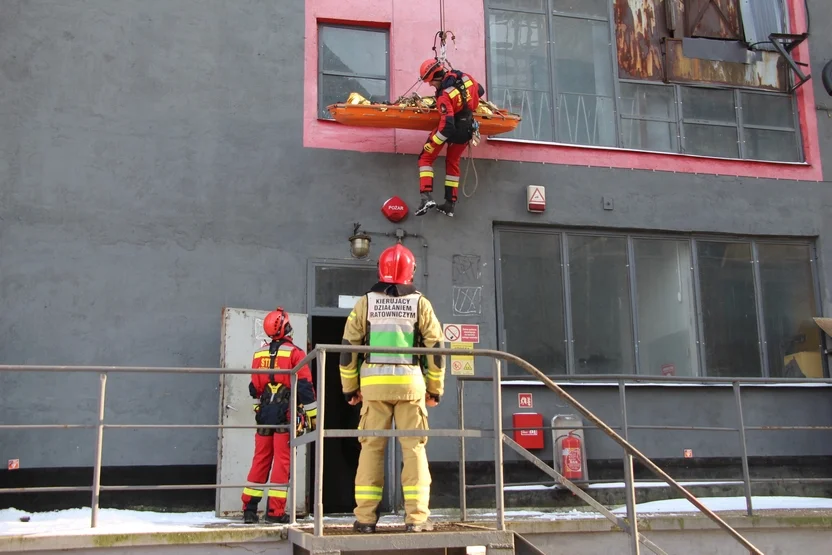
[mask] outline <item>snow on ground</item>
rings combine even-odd
[[[249,527],[239,519],[218,518],[211,512],[170,513],[109,509],[100,509],[97,529],[90,528],[91,512],[89,508],[83,508],[41,513],[30,513],[12,508],[0,510],[0,536],[74,535],[108,533],[185,532],[201,529],[209,525],[221,524],[225,527]],[[759,497],[751,497],[754,510],[832,510],[832,498],[802,497]],[[506,511],[506,520],[565,520],[598,519],[604,517],[588,508],[581,507],[556,510],[514,509]],[[685,499],[673,499],[637,504],[637,512],[641,514],[695,513],[697,509]],[[699,500],[712,511],[745,511],[745,497],[703,497]],[[324,518],[326,525],[351,525],[353,520],[352,515],[332,515]],[[496,513],[480,510],[469,510],[470,521],[488,521],[496,518]],[[440,510],[433,511],[432,519],[438,521],[458,520],[459,516],[455,511]],[[401,515],[383,515],[379,525],[400,525],[403,520]],[[615,508],[612,513],[621,515],[626,514],[626,506]],[[311,524],[312,518],[306,518],[301,523]],[[28,522],[21,521],[21,517],[30,517]]]
[[[813,509],[832,509],[832,498],[770,496],[752,496],[752,506],[754,510]],[[653,514],[660,513],[675,513],[698,512],[700,511],[685,498],[656,501],[636,505],[636,512]],[[699,497],[699,501],[712,511],[746,511],[746,497]],[[626,506],[613,510],[613,514],[626,514]]]
[[[30,513],[12,508],[0,510],[0,535],[19,535],[64,534],[161,532],[190,531],[204,525],[218,523],[228,523],[228,520],[215,517],[213,512],[168,513],[110,509],[100,509],[98,517],[98,526],[94,529],[90,529],[91,515],[90,507],[42,513]],[[30,517],[29,522],[21,522],[21,517]]]

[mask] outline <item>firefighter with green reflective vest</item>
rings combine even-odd
[[[444,356],[432,355],[422,358],[427,371],[423,374],[419,356],[370,352],[365,358],[356,353],[342,353],[340,360],[340,371],[343,394],[351,405],[361,404],[359,430],[389,430],[394,419],[398,430],[428,430],[427,407],[437,407],[444,390]],[[368,293],[358,299],[344,326],[343,344],[377,347],[443,347],[442,329],[431,304],[412,284],[416,264],[413,252],[397,243],[380,254],[378,267],[379,281]],[[360,437],[361,451],[355,481],[355,530],[362,533],[375,533],[384,482],[384,459],[387,437]],[[402,484],[406,515],[406,530],[416,532],[431,529],[428,521],[431,478],[425,448],[428,437],[399,437],[403,453]]]

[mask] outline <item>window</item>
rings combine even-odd
[[[497,228],[496,233],[499,268],[499,325],[502,348],[531,362],[547,374],[620,374],[727,377],[824,377],[823,336],[812,318],[819,314],[813,246],[806,241],[776,241],[751,238],[730,238],[558,230]],[[523,370],[509,365],[509,375],[524,375]]]
[[[760,359],[758,325],[751,243],[718,242],[702,241],[697,244],[702,313],[706,375],[720,377],[753,377],[762,375]]]
[[[642,375],[696,376],[698,367],[698,353],[691,249],[689,240],[638,238],[633,240],[635,271],[639,369]]]
[[[652,81],[618,78],[618,49],[622,48],[622,59],[639,55],[615,33],[615,28],[637,25],[635,20],[618,13],[611,0],[486,0],[488,51],[488,97],[494,102],[524,118],[514,131],[497,138],[680,153],[723,158],[791,162],[802,161],[794,97],[789,94],[753,89],[754,82],[731,88],[723,83],[704,84],[694,83],[664,84],[658,47],[661,36],[644,37],[642,31],[630,31],[642,45],[654,40],[657,49],[651,61]],[[783,0],[761,0],[757,3],[735,0],[683,0],[677,34],[657,24],[652,33],[664,32],[666,37],[689,37],[711,43],[738,45],[732,55],[752,49],[774,50],[767,35],[786,30]]]
[[[345,102],[351,92],[357,92],[374,103],[389,100],[389,46],[388,31],[381,29],[342,26],[334,25],[319,25],[319,92],[318,117],[322,119],[332,119],[326,108],[333,103]]]
[[[607,237],[603,236],[567,235],[569,250],[569,265],[570,293],[572,312],[572,331],[575,355],[575,374],[611,374],[628,373],[634,364],[633,325],[630,309],[631,304],[628,277],[627,240],[622,236]]]
[[[500,274],[503,289],[512,291],[511,297],[503,297],[508,302],[503,305],[503,340],[508,349],[523,353],[526,360],[552,374],[565,374],[567,363],[564,315],[562,263],[560,238],[556,235],[518,232],[506,232],[501,235],[500,250]],[[528,281],[528,276],[547,276],[547,279]],[[509,366],[509,372],[523,372]],[[529,310],[528,306],[536,306],[536,310]]]

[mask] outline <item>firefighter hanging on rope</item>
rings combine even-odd
[[[460,161],[469,143],[473,138],[475,146],[479,139],[478,127],[474,115],[480,100],[485,94],[484,88],[468,74],[458,70],[446,69],[442,55],[436,58],[424,61],[420,68],[420,79],[436,88],[436,105],[440,113],[440,124],[429,136],[418,159],[421,204],[415,212],[416,216],[424,215],[429,209],[434,208],[449,217],[453,217],[460,179]],[[447,142],[445,187],[443,204],[437,205],[432,196],[434,176],[433,164]]]

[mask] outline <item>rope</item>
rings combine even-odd
[[[462,189],[463,195],[467,198],[471,198],[477,190],[478,186],[478,176],[476,168],[473,161],[472,152],[473,147],[469,141],[467,150],[468,154],[468,161],[466,165],[466,170],[465,175],[462,180]],[[465,186],[470,169],[468,168],[473,168],[475,177],[474,189],[468,194]]]

